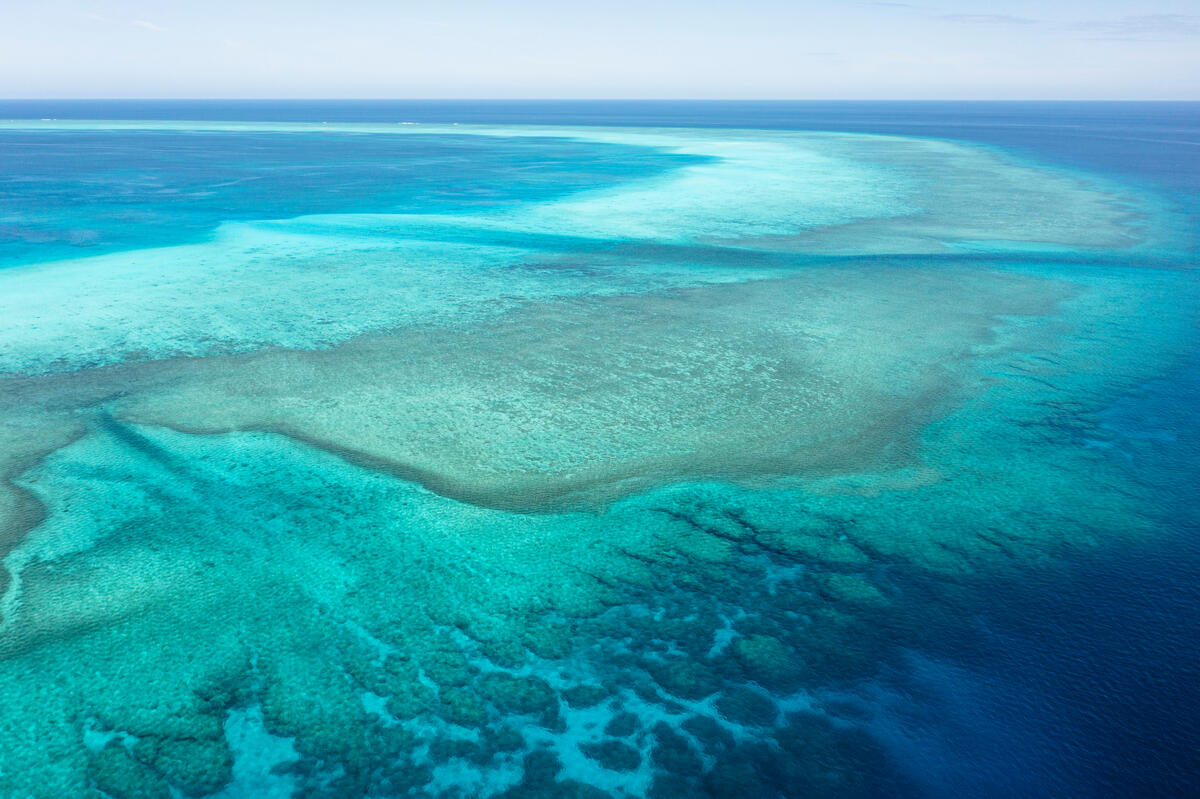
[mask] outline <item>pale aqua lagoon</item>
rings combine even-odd
[[[756,106],[400,105],[42,107],[0,103],[0,203],[0,797],[513,797],[1180,796],[1198,779],[1197,473],[1195,217],[1200,127],[1195,107]]]

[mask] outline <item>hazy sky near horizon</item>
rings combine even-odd
[[[742,0],[619,0],[586,3],[540,0],[526,2],[358,0],[0,0],[0,97],[160,97],[647,98],[1200,99],[1200,4],[1195,0],[1061,0],[1057,2],[835,2],[831,0]]]

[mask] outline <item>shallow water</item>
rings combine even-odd
[[[851,108],[839,132],[794,131],[734,105],[633,127],[617,113],[603,126],[590,118],[456,121],[452,105],[418,125],[366,104],[354,115],[216,116],[205,106],[132,117],[114,104],[106,121],[18,119],[1,124],[0,355],[0,685],[0,796],[704,796],[1183,795],[1197,775],[1197,590],[1192,581],[1197,429],[1193,189],[1129,162],[1130,141],[1064,159],[1062,110],[997,108],[989,119],[1048,131],[1043,150],[986,132],[967,142],[944,106],[918,119],[932,138],[862,123],[880,108]]]

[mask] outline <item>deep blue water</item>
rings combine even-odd
[[[0,100],[0,119],[122,119],[371,122],[436,122],[490,124],[680,126],[842,131],[948,137],[1023,148],[1068,163],[1092,166],[1151,181],[1194,195],[1200,186],[1200,102],[1094,102],[776,101],[234,101],[159,101]]]
[[[1113,440],[1110,456],[1161,498],[1155,516],[1164,534],[1152,543],[1107,547],[1039,574],[996,574],[975,585],[977,645],[967,651],[912,652],[907,661],[884,672],[874,687],[873,729],[926,795],[938,797],[1071,796],[1139,797],[1200,795],[1200,448],[1200,346],[1196,342],[1175,371],[1130,393],[1104,415]],[[677,165],[678,159],[632,148],[513,140],[502,150],[451,139],[289,136],[283,145],[251,133],[224,138],[227,150],[208,147],[203,134],[72,134],[71,152],[46,147],[44,138],[5,133],[0,145],[0,264],[78,254],[80,247],[111,250],[190,240],[230,217],[228,207],[251,208],[256,219],[322,212],[447,209],[545,199],[580,187],[609,184]],[[1014,148],[1050,162],[1091,170],[1152,188],[1194,216],[1200,191],[1200,103],[1011,103],[395,102],[0,101],[0,118],[236,120],[679,126],[847,131],[944,137]],[[61,206],[83,203],[88,227],[63,227],[56,222]],[[310,190],[312,203],[295,202]]]
[[[1018,575],[995,584],[987,601],[992,606],[981,617],[987,643],[980,651],[960,655],[988,694],[978,704],[965,710],[963,746],[974,751],[965,761],[993,762],[999,774],[1018,769],[1041,795],[1078,795],[1084,785],[1096,796],[1188,796],[1200,772],[1200,487],[1195,479],[1200,467],[1200,429],[1195,412],[1200,396],[1200,361],[1195,347],[1173,372],[1138,388],[1104,413],[1104,424],[1117,440],[1111,455],[1158,492],[1157,521],[1162,535],[1151,547],[1106,547],[1046,575]],[[950,778],[947,792],[975,790],[974,770],[968,766]],[[952,693],[961,673],[940,685],[933,677],[934,692]],[[1000,782],[989,795],[1006,796]]]

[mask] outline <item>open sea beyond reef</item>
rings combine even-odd
[[[1183,797],[1200,795],[1200,283],[1200,103],[131,102],[2,101],[0,113],[0,798],[261,799],[359,797],[931,797]]]

